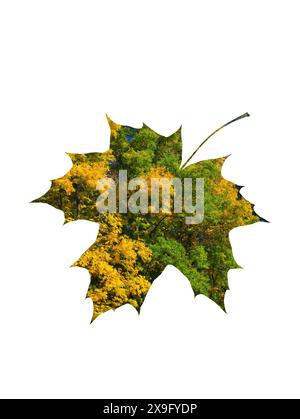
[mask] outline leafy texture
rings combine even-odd
[[[228,287],[227,282],[227,270],[238,267],[233,257],[228,234],[233,228],[250,224],[260,220],[253,210],[253,206],[240,195],[238,186],[224,179],[220,174],[225,158],[202,161],[181,168],[182,143],[180,130],[168,137],[161,136],[145,125],[139,129],[116,124],[109,119],[111,131],[110,149],[103,153],[69,154],[73,164],[71,170],[62,177],[53,181],[50,190],[35,202],[47,203],[64,212],[66,222],[82,219],[99,223],[99,231],[96,241],[73,265],[87,269],[92,277],[87,295],[92,299],[94,306],[93,318],[110,309],[115,309],[126,303],[130,303],[139,310],[152,283],[168,264],[173,264],[189,279],[195,294],[204,294],[224,308],[224,295]],[[191,225],[185,223],[186,213],[175,214],[150,213],[144,214],[99,213],[96,208],[96,201],[100,191],[96,191],[97,180],[108,176],[117,182],[119,170],[128,170],[128,179],[141,176],[149,184],[151,178],[204,178],[204,218],[202,223]]]

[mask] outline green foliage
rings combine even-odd
[[[153,261],[151,265],[152,270],[150,275],[155,278],[161,273],[165,266],[169,265],[173,265],[181,271],[190,280],[192,288],[196,294],[202,293],[208,296],[209,292],[209,278],[206,273],[205,269],[208,267],[206,251],[201,245],[194,248],[188,253],[186,252],[186,248],[179,242],[173,239],[167,239],[163,237],[158,237],[153,244],[150,245]]]

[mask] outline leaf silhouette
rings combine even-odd
[[[145,125],[140,128],[119,125],[107,117],[111,130],[110,149],[103,153],[68,154],[73,163],[72,167],[63,177],[53,180],[49,192],[33,202],[47,203],[64,212],[65,223],[80,219],[88,220],[99,224],[98,236],[92,245],[73,265],[88,269],[91,279],[87,295],[92,299],[94,308],[93,318],[110,309],[115,309],[128,302],[139,310],[152,283],[167,265],[171,264],[177,267],[189,280],[196,296],[200,293],[206,295],[224,309],[224,296],[228,287],[227,276],[228,270],[238,267],[234,259],[229,239],[229,233],[233,228],[250,224],[262,220],[255,212],[251,203],[244,199],[240,193],[240,187],[222,177],[221,170],[226,157],[202,161],[188,166],[187,164],[202,145],[216,132],[235,121],[249,115],[245,114],[222,126],[204,140],[187,161],[182,166],[182,141],[180,129],[168,137],[158,134]],[[151,181],[153,179],[179,179],[184,185],[184,179],[204,179],[204,216],[202,222],[191,224],[186,224],[187,211],[183,207],[181,212],[167,211],[160,208],[155,213],[151,207]],[[112,179],[118,187],[116,195],[118,201],[120,191],[119,176],[120,170],[127,171],[128,181],[138,177],[143,180],[149,194],[148,211],[133,213],[120,211],[120,202],[116,202],[118,210],[112,213],[99,213],[96,204],[99,193],[97,189],[98,181],[102,179]],[[133,193],[126,189],[125,196],[127,201]],[[170,202],[174,203],[176,198],[173,190]]]

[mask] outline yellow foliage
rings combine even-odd
[[[108,116],[109,115],[106,115],[109,126],[110,126],[111,134],[112,137],[116,137],[119,130],[122,126],[112,121]]]
[[[53,181],[54,185],[62,189],[69,195],[75,191],[75,189],[70,179],[66,174],[64,177],[57,179]]]
[[[147,174],[141,177],[146,180],[146,185],[148,188],[149,205],[148,207],[149,213],[155,212],[158,210],[153,206],[151,204],[152,180],[153,179],[157,179],[160,184],[160,188],[166,181],[166,185],[174,179],[174,175],[170,173],[167,169],[161,166],[156,166],[151,168]],[[173,207],[173,202],[176,195],[175,190],[171,185],[170,190],[170,208],[162,210],[161,208],[162,202],[161,195],[160,193],[159,199],[159,203],[160,207],[159,212],[170,215],[172,214],[171,208]]]
[[[161,166],[154,166],[156,167],[152,167],[144,178],[148,180],[149,182],[151,179],[152,178],[164,179],[168,179],[170,180],[174,178],[174,175],[170,173],[167,169]]]
[[[95,162],[91,163],[82,163],[78,165],[74,165],[68,174],[74,181],[79,181],[84,184],[91,189],[95,189],[97,184],[98,180],[102,178],[106,175],[107,171],[107,167],[106,163],[102,162]]]
[[[115,309],[124,304],[129,303],[139,309],[138,301],[142,299],[150,287],[150,283],[145,276],[140,274],[141,270],[140,264],[151,260],[152,253],[142,241],[132,239],[122,234],[122,219],[120,214],[102,214],[98,236],[95,243],[88,249],[74,265],[89,269],[91,276],[91,285],[87,295],[93,300],[94,306],[94,319],[100,314],[110,309]]]
[[[253,214],[253,211],[251,203],[245,199],[238,199],[239,192],[233,183],[221,178],[214,184],[213,191],[214,195],[222,196],[228,204],[223,210],[223,214],[221,219],[229,221],[232,219],[234,219],[235,224],[239,224],[241,219],[241,224],[244,225],[246,220],[251,221],[257,217]]]
[[[95,191],[98,180],[102,178],[107,174],[108,168],[107,161],[94,162],[92,161],[84,161],[76,161],[68,173],[62,177],[53,181],[54,185],[64,190],[68,194],[66,195],[70,195],[76,190],[75,187],[76,184],[84,186]]]

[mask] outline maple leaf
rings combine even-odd
[[[234,259],[229,239],[229,233],[233,228],[250,224],[262,220],[255,212],[252,204],[242,197],[239,186],[223,178],[221,172],[226,157],[203,161],[187,166],[190,160],[209,138],[221,129],[233,122],[250,115],[244,114],[219,128],[203,141],[186,162],[181,166],[182,150],[181,128],[168,137],[158,134],[145,125],[140,128],[118,125],[108,118],[111,131],[110,149],[103,153],[68,154],[73,163],[72,167],[63,177],[53,180],[49,192],[33,202],[47,203],[64,212],[66,222],[82,219],[98,223],[99,231],[95,243],[72,265],[88,269],[91,279],[87,295],[92,299],[94,308],[93,318],[110,309],[115,309],[128,302],[139,310],[152,283],[167,265],[171,264],[178,268],[189,280],[195,294],[204,294],[224,309],[224,296],[228,287],[227,274],[229,269],[239,267]],[[201,215],[201,222],[187,224],[187,217],[191,216],[184,207],[178,212],[160,208],[155,212],[148,202],[146,207],[150,211],[137,212],[119,211],[100,213],[96,204],[100,193],[99,180],[110,179],[121,189],[119,178],[120,171],[126,171],[128,181],[137,178],[142,179],[147,190],[147,197],[151,195],[151,179],[182,180],[183,184],[185,179],[204,179],[204,211]],[[174,189],[169,201],[174,204],[176,198]],[[128,200],[133,192],[126,190],[124,195]],[[191,191],[195,200],[195,192]]]

